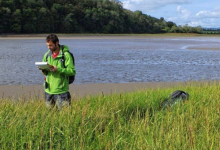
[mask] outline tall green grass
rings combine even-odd
[[[44,101],[40,99],[24,101],[20,100],[16,101],[4,99],[0,100],[0,136],[1,134],[0,145],[0,149],[103,149],[181,149],[218,149],[220,146],[220,119],[220,106],[219,102],[220,96],[220,88],[217,82],[210,84],[206,83],[202,84],[196,84],[190,83],[186,86],[182,86],[169,88],[153,89],[149,89],[138,91],[131,93],[91,96],[78,100],[73,100],[71,107],[64,108],[59,111],[55,109],[48,110],[45,106]],[[170,94],[174,91],[179,89],[183,90],[191,94],[187,103],[179,103],[173,107],[161,110],[159,108],[160,103]]]

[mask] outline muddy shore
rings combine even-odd
[[[171,87],[179,91],[179,87],[185,86],[191,83],[200,85],[208,82],[213,83],[209,81],[198,81],[196,82],[159,82],[139,83],[116,83],[96,84],[81,84],[79,85],[75,84],[71,84],[69,90],[73,98],[76,99],[83,98],[89,96],[98,95],[102,94],[107,95],[116,93],[120,93],[133,92],[142,90],[163,88],[167,88]],[[30,99],[35,98],[39,99],[43,99],[44,92],[44,88],[43,85],[0,85],[0,99]]]

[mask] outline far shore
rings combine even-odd
[[[101,95],[99,94],[106,95],[117,93],[122,93],[133,92],[142,90],[164,88],[171,88],[171,87],[177,90],[182,90],[178,88],[191,84],[196,84],[200,85],[203,84],[217,82],[218,84],[218,81],[190,81],[188,82],[159,82],[137,83],[110,83],[88,84],[71,84],[70,86],[70,90],[69,90],[71,94],[73,99],[78,99],[83,98],[88,96]],[[0,85],[0,99],[9,99],[16,100],[18,99],[27,100],[35,98],[39,99],[43,99],[44,93],[44,89],[43,85]]]
[[[173,38],[196,37],[220,37],[220,35],[214,34],[204,34],[186,33],[167,33],[161,34],[163,33],[157,34],[81,34],[78,33],[74,34],[57,34],[59,38],[68,39],[104,39],[123,38]],[[0,39],[45,39],[45,37],[49,34],[0,34]]]
[[[183,33],[166,33],[164,34],[57,34],[60,40],[61,39],[173,39],[188,38],[208,38],[206,37],[215,38],[220,38],[220,33],[219,35],[215,34],[203,34]],[[45,39],[48,34],[4,34],[6,35],[0,34],[0,40],[11,40],[16,39],[14,40],[25,39],[42,39],[42,41],[45,40]],[[208,50],[219,51],[220,49],[220,47],[217,45],[208,45],[205,47],[202,45],[192,45],[185,48],[188,50],[192,50],[190,49],[197,50]]]

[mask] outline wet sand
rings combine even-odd
[[[171,88],[176,88],[176,90],[182,90],[178,88],[191,84],[196,84],[200,85],[205,83],[212,83],[212,81],[191,81],[189,82],[159,82],[139,83],[116,83],[96,84],[79,84],[81,85],[71,84],[70,86],[70,90],[69,90],[72,96],[72,98],[76,99],[80,99],[89,96],[99,95],[102,94],[107,95],[117,93],[135,92],[136,91],[151,89],[158,89],[168,88],[173,87]],[[43,85],[0,85],[0,99],[10,99],[15,100],[20,99],[27,100],[35,98],[39,99],[43,99],[44,94],[44,90]]]
[[[117,83],[97,84],[85,84],[77,85],[71,84],[70,86],[70,90],[69,90],[72,96],[73,97],[77,99],[93,95],[97,95],[102,94],[106,95],[116,93],[118,93],[133,92],[138,90],[155,89],[159,88],[176,87],[188,84],[186,83],[188,82],[152,82],[148,83]],[[0,85],[0,99],[13,99],[11,100],[18,99],[29,99],[36,98],[43,99],[44,91],[43,85]]]

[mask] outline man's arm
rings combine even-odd
[[[57,70],[55,70],[62,74],[64,74],[68,76],[70,76],[75,75],[76,71],[75,73],[75,66],[74,66],[72,58],[70,54],[66,52],[65,55],[65,64],[66,68],[57,68]]]

